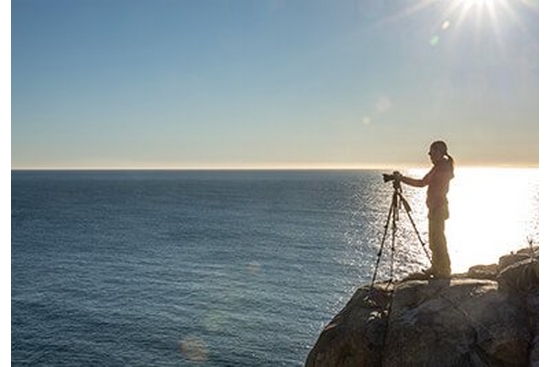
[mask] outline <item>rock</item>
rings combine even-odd
[[[539,279],[539,269],[538,258],[527,258],[529,259],[524,259],[512,264],[501,270],[497,278],[499,286],[504,292],[526,293],[534,289],[538,289]]]
[[[507,296],[498,292],[498,283],[488,280],[456,279],[448,280],[406,282],[396,287],[388,326],[386,342],[383,354],[383,366],[525,366],[529,358],[530,335],[522,310],[508,300]]]
[[[527,260],[531,257],[528,254],[524,253],[512,253],[510,254],[504,255],[499,258],[498,267],[499,267],[499,271],[511,265],[520,261]]]
[[[529,367],[538,367],[539,365],[539,336],[537,333],[533,339],[533,343],[531,352],[530,354]]]
[[[526,311],[529,319],[529,326],[533,333],[538,334],[539,328],[539,292],[538,288],[526,295],[525,300]]]
[[[468,272],[464,278],[479,279],[485,279],[496,280],[499,272],[499,268],[497,264],[492,264],[488,265],[478,265],[470,267]]]
[[[532,246],[524,248],[523,248],[517,251],[518,254],[526,254],[532,257],[539,257],[539,246]]]
[[[345,307],[323,330],[315,346],[309,354],[306,363],[307,367],[339,366],[343,367],[362,366],[379,366],[381,361],[387,317],[386,309],[390,298],[390,292],[382,287],[375,287],[371,293],[369,285],[358,289]]]
[[[539,367],[539,293],[538,288],[529,293],[526,297],[526,308],[528,319],[528,324],[530,329],[533,336],[530,357],[530,367]]]
[[[501,257],[498,264],[471,267],[468,273],[455,275],[450,279],[427,279],[421,274],[414,274],[396,283],[392,292],[377,282],[371,292],[369,284],[359,288],[345,307],[324,329],[306,361],[306,367],[401,366],[445,367],[480,366],[494,367],[539,366],[539,291],[538,246]]]
[[[530,247],[518,250],[516,253],[511,253],[500,257],[498,265],[500,271],[513,264],[517,263],[521,261],[539,257],[539,246]]]

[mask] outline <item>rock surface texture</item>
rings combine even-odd
[[[414,367],[513,366],[538,366],[539,354],[538,335],[539,255],[537,246],[501,257],[498,264],[471,267],[467,274],[455,274],[451,279],[402,280],[392,286],[377,282],[372,289],[367,285],[359,288],[341,312],[325,327],[307,358],[305,367],[352,366]]]

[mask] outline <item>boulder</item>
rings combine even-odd
[[[468,272],[464,278],[477,279],[485,279],[496,280],[499,273],[499,268],[497,264],[491,264],[489,265],[478,265],[470,267]]]
[[[509,265],[500,271],[497,277],[498,283],[501,290],[506,292],[526,294],[533,290],[538,289],[539,281],[539,265],[538,258],[529,258],[523,259]]]
[[[448,367],[472,366],[477,367],[539,367],[539,265],[538,247],[531,248],[501,257],[498,264],[474,266],[466,274],[455,275],[449,279],[425,279],[426,275],[414,274],[398,282],[392,287],[382,283],[360,287],[342,311],[325,327],[306,360],[306,367],[352,367],[356,366],[391,367],[397,366]]]
[[[529,349],[531,338],[523,310],[502,293],[498,292],[498,285],[495,281],[470,279],[419,281],[402,283],[396,287],[389,319],[386,341],[384,348],[382,366],[450,366],[526,366],[529,359]]]
[[[536,258],[538,259],[539,255],[539,246],[529,246],[531,247],[521,249],[514,253],[514,252],[504,255],[499,258],[498,266],[500,271],[511,265],[519,262],[525,260]]]
[[[533,336],[532,341],[530,357],[530,367],[539,367],[539,292],[538,288],[530,292],[529,292],[525,298],[525,302],[527,315],[528,319],[528,325],[530,329]]]
[[[323,330],[316,344],[308,356],[305,365],[309,367],[317,367],[338,366],[342,367],[363,366],[379,366],[381,362],[387,318],[387,307],[390,300],[390,290],[380,285],[376,285],[371,292],[370,286],[365,286],[358,289],[344,308]]]

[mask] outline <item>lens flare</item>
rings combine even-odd
[[[227,320],[224,313],[218,310],[208,310],[204,318],[205,328],[209,331],[214,332],[218,332],[222,331],[227,323]]]
[[[200,337],[190,336],[183,339],[180,343],[180,347],[181,351],[185,358],[191,361],[196,362],[204,362],[208,360],[208,349],[206,344]]]
[[[378,111],[382,113],[386,112],[390,110],[392,106],[391,100],[387,97],[384,96],[384,97],[379,98],[376,103],[376,107]]]
[[[440,40],[439,36],[436,35],[432,37],[429,42],[431,46],[437,46],[439,44]]]
[[[260,263],[255,261],[251,261],[253,262],[249,262],[246,266],[247,273],[251,275],[256,276],[260,275],[261,271],[262,271],[262,267]]]

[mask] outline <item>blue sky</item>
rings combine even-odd
[[[432,139],[445,139],[459,165],[539,165],[539,13],[537,0],[266,0],[189,0],[179,1],[125,0],[13,0],[11,24],[11,168],[111,168],[364,167],[422,165],[429,163],[426,153]]]

